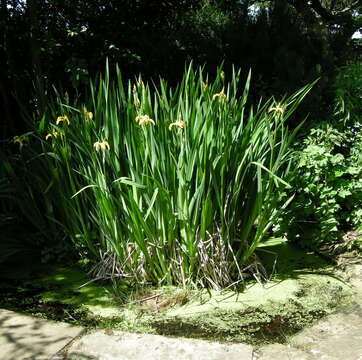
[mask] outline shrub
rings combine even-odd
[[[290,180],[295,196],[291,206],[284,211],[279,224],[275,229],[282,232],[292,241],[296,241],[302,246],[316,249],[340,240],[344,232],[362,229],[362,130],[360,100],[362,96],[362,90],[359,80],[361,76],[361,63],[356,63],[340,72],[336,82],[336,99],[334,111],[330,121],[322,123],[310,130],[308,135],[298,147],[295,158],[296,169]],[[353,246],[362,250],[362,243],[358,238]]]

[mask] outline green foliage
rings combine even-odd
[[[47,193],[47,188],[51,182],[51,176],[45,172],[39,154],[42,150],[35,133],[27,133],[20,136],[16,136],[11,140],[7,142],[7,149],[0,152],[0,229],[1,233],[0,250],[0,263],[9,261],[14,263],[26,261],[30,258],[35,262],[41,262],[45,263],[61,261],[67,263],[74,260],[74,252],[64,240],[64,229],[54,219],[54,209],[51,202],[47,202],[44,198]]]
[[[351,125],[361,122],[362,114],[362,108],[361,104],[362,94],[362,86],[361,82],[362,70],[362,61],[356,61],[339,70],[334,83],[336,98],[335,112],[334,115],[337,121],[341,122],[345,125]]]
[[[2,71],[0,75],[0,110],[5,118],[1,125],[4,134],[14,134],[21,129],[26,131],[28,124],[24,123],[21,115],[36,112],[42,113],[47,105],[42,100],[42,93],[51,93],[53,86],[67,90],[71,97],[75,94],[87,98],[87,76],[93,77],[102,70],[106,57],[111,64],[120,64],[124,80],[133,78],[137,74],[141,73],[144,79],[157,79],[159,75],[175,85],[182,77],[184,64],[192,60],[198,66],[203,66],[212,75],[217,65],[223,62],[226,70],[231,73],[232,66],[242,69],[242,79],[246,79],[248,70],[251,66],[257,75],[252,95],[255,99],[290,93],[325,73],[325,84],[321,81],[305,105],[308,111],[324,115],[319,106],[329,103],[328,93],[336,60],[342,64],[346,56],[338,56],[333,52],[337,29],[344,29],[344,25],[327,29],[309,22],[310,17],[298,12],[291,2],[282,0],[264,2],[225,0],[212,1],[208,0],[159,1],[150,0],[107,2],[77,0],[51,1],[37,1],[3,0],[0,12],[0,64]],[[337,41],[349,47],[349,41]],[[36,94],[28,89],[35,88]]]
[[[226,31],[230,26],[232,19],[232,14],[221,9],[218,5],[207,0],[203,0],[196,9],[192,9],[180,14],[177,19],[178,27],[174,29],[173,36],[176,45],[179,49],[184,51],[186,56],[187,61],[193,61],[199,64],[207,64],[208,69],[215,68],[223,59],[224,44]],[[196,37],[198,40],[194,41]]]
[[[281,229],[291,241],[296,241],[306,247],[319,248],[324,245],[332,243],[340,239],[343,233],[362,228],[362,130],[360,102],[362,91],[359,80],[361,76],[361,62],[350,66],[340,73],[337,79],[336,103],[332,123],[322,123],[312,129],[299,147],[295,160],[297,168],[291,181],[295,193],[295,197],[291,205],[282,216]],[[354,246],[362,250],[362,243],[357,240]]]
[[[91,95],[85,106],[74,102],[71,106],[69,101],[59,96],[56,102],[49,102],[49,113],[40,120],[37,133],[44,152],[34,158],[38,163],[29,175],[48,212],[46,218],[68,235],[81,255],[97,262],[96,277],[116,276],[126,281],[185,285],[191,283],[218,288],[229,286],[242,280],[242,270],[264,237],[277,213],[275,207],[281,193],[287,185],[283,179],[288,172],[290,145],[294,135],[286,130],[285,123],[313,85],[308,85],[278,105],[271,99],[247,110],[246,104],[250,81],[249,76],[242,97],[238,96],[238,74],[234,72],[230,83],[226,83],[224,74],[219,68],[215,81],[209,82],[201,70],[195,72],[189,66],[181,83],[174,89],[161,80],[158,86],[151,87],[140,79],[124,87],[119,70],[115,81],[111,81],[108,69],[105,75],[91,84]]]

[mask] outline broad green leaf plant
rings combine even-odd
[[[312,249],[334,248],[336,244],[345,244],[347,250],[353,249],[361,254],[362,250],[362,124],[361,102],[362,91],[360,78],[362,74],[362,62],[355,62],[350,64],[340,71],[335,81],[336,93],[334,109],[328,122],[319,123],[311,129],[299,147],[295,157],[295,171],[289,180],[292,185],[295,196],[293,203],[283,212],[277,229],[286,234],[289,240],[297,242],[301,246]],[[344,236],[351,232],[355,234],[356,239],[347,243]]]

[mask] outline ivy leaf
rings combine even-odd
[[[348,196],[352,195],[352,192],[350,190],[346,189],[343,189],[339,191],[338,194],[341,198],[346,198]]]
[[[340,170],[336,170],[335,172],[334,170],[334,177],[342,177],[343,176],[345,172]]]
[[[348,167],[346,170],[347,173],[353,175],[359,174],[361,170],[360,168],[356,167]]]
[[[333,165],[342,164],[344,160],[344,156],[341,154],[337,154],[331,157],[331,162]]]

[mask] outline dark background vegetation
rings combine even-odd
[[[361,39],[351,39],[356,30],[362,32],[361,0],[272,0],[268,1],[242,0],[112,0],[0,0],[0,224],[2,241],[6,237],[12,249],[19,241],[19,248],[30,249],[36,245],[44,246],[38,232],[33,230],[17,236],[18,227],[38,221],[40,229],[49,228],[49,224],[35,208],[43,209],[44,205],[34,192],[28,173],[35,170],[26,159],[26,153],[19,152],[19,144],[13,144],[12,137],[34,129],[47,108],[47,100],[53,97],[55,88],[73,97],[86,98],[90,79],[104,71],[107,58],[112,71],[118,63],[124,82],[141,74],[143,79],[157,82],[160,76],[172,85],[179,81],[187,64],[192,61],[195,66],[203,66],[211,77],[222,62],[226,76],[230,76],[232,67],[240,68],[243,78],[252,69],[251,101],[273,96],[278,100],[317,78],[321,78],[303,104],[291,127],[307,116],[304,132],[323,121],[329,122],[335,110],[335,100],[339,93],[345,91],[346,79],[337,78],[342,68],[361,60]],[[341,207],[338,203],[325,214],[325,206],[312,198],[306,215],[305,197],[301,197],[297,208],[289,218],[295,221],[310,215],[315,224],[328,223],[328,231],[340,223],[331,219]],[[315,133],[314,140],[318,145],[320,138],[326,140],[326,151],[332,158],[338,152],[349,154],[352,144],[346,149],[337,142],[331,148],[327,138]],[[349,162],[345,161],[342,173],[353,176],[354,183],[359,186],[362,173],[362,166],[351,175]],[[303,169],[294,190],[300,190],[316,179],[301,176],[306,173]],[[324,153],[317,168],[323,173],[328,175],[335,164],[324,164]],[[326,192],[330,192],[330,184],[345,179],[339,174],[337,179],[329,180],[321,185]],[[361,73],[357,71],[349,76],[352,92]],[[358,145],[362,136],[355,141],[341,126],[337,130]],[[348,209],[358,210],[359,206],[353,198],[353,206],[349,204],[350,197],[346,196]],[[315,219],[315,207],[322,209],[321,219]],[[315,155],[315,149],[308,148],[307,159]],[[10,160],[21,169],[12,172]],[[356,110],[361,97],[357,94],[354,99]],[[351,166],[361,157],[359,150]],[[349,132],[355,133],[355,128],[348,128]],[[289,221],[286,226],[295,229]],[[318,187],[315,197],[321,193]],[[30,245],[24,248],[24,242]]]
[[[125,79],[134,77],[140,73],[147,79],[166,78],[171,84],[178,81],[183,72],[185,64],[191,61],[196,65],[203,65],[211,74],[223,61],[226,74],[233,65],[245,73],[252,67],[254,96],[283,95],[302,86],[318,77],[322,77],[320,83],[304,106],[304,114],[312,112],[317,118],[324,115],[333,96],[332,83],[336,68],[356,58],[360,52],[358,41],[351,39],[352,34],[361,27],[361,2],[352,0],[276,0],[272,1],[196,0],[163,1],[155,0],[96,0],[92,1],[76,0],[0,0],[0,68],[1,140],[26,129],[23,116],[40,112],[46,104],[42,104],[44,97],[36,94],[52,93],[52,85],[62,89],[72,95],[76,92],[81,97],[88,77],[103,71],[106,59],[112,64],[118,63]]]

